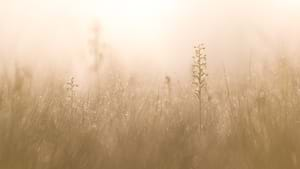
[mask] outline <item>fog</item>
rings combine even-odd
[[[11,61],[16,58],[19,62],[60,68],[72,65],[84,64],[83,60],[90,57],[90,47],[89,43],[92,37],[92,28],[96,23],[100,25],[101,31],[101,40],[108,57],[114,57],[131,71],[139,71],[144,70],[181,74],[190,70],[191,58],[193,54],[193,46],[203,42],[207,48],[207,52],[210,68],[217,68],[222,64],[239,66],[247,63],[250,57],[257,62],[281,55],[297,58],[298,54],[299,35],[300,3],[294,0],[246,0],[242,1],[234,0],[177,0],[154,4],[150,8],[152,2],[144,1],[134,7],[135,1],[130,0],[131,7],[126,6],[127,1],[83,0],[9,0],[0,0],[0,56],[3,62]],[[136,13],[130,10],[140,8]],[[146,14],[142,12],[148,10]]]
[[[194,169],[198,168],[213,169],[219,168],[230,169],[299,169],[300,149],[300,47],[300,0],[0,0],[0,169],[168,169]]]

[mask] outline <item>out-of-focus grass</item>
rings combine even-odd
[[[230,93],[225,85],[217,88],[210,88],[211,99],[203,99],[203,129],[199,133],[199,114],[197,102],[193,95],[193,91],[189,85],[181,85],[174,83],[170,83],[172,90],[128,80],[112,77],[102,85],[89,89],[89,93],[81,93],[77,91],[76,86],[66,89],[66,83],[53,76],[39,83],[43,87],[33,87],[35,80],[31,83],[24,82],[18,89],[14,87],[20,83],[17,78],[12,83],[1,75],[0,100],[0,169],[7,169],[136,169],[148,168],[165,169],[194,169],[198,168],[215,169],[223,168],[256,169],[268,169],[299,168],[300,148],[300,113],[299,77],[291,64],[281,60],[279,66],[271,65],[273,72],[264,77],[253,77],[252,82],[248,83],[247,78],[236,83],[228,82]],[[218,84],[224,84],[223,80],[216,80]]]

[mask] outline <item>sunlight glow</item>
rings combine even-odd
[[[152,1],[144,0],[92,0],[88,7],[86,7],[86,11],[91,19],[95,19],[99,21],[106,31],[106,33],[110,34],[113,39],[118,38],[126,38],[130,37],[134,39],[143,37],[152,39],[160,36],[161,27],[160,25],[165,21],[168,16],[175,14],[176,4],[177,6],[176,0],[150,0]]]
[[[277,9],[281,10],[283,12],[297,12],[295,11],[299,12],[300,2],[300,0],[274,0],[273,2],[273,6]]]

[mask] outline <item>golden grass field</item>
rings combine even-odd
[[[244,76],[235,78],[224,70],[217,79],[209,75],[200,78],[205,85],[199,85],[199,71],[191,68],[190,80],[177,82],[170,76],[152,81],[142,76],[126,76],[117,69],[98,78],[83,93],[79,89],[81,84],[77,83],[76,78],[65,77],[58,73],[50,73],[44,76],[34,76],[30,68],[16,65],[12,70],[12,78],[2,71],[0,78],[0,169],[136,169],[194,169],[198,168],[217,169],[255,169],[299,169],[300,143],[300,80],[299,68],[287,58],[283,57],[275,59],[271,64],[264,65],[264,69],[247,71]],[[202,63],[196,58],[205,57],[200,48],[195,48],[194,67]],[[206,67],[200,66],[201,70],[205,71]]]
[[[92,0],[0,0],[0,169],[300,169],[300,164],[300,21],[300,0]]]

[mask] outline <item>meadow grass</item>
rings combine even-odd
[[[149,169],[277,169],[299,169],[300,147],[300,115],[299,70],[285,58],[281,58],[276,64],[268,65],[273,72],[260,72],[249,82],[246,77],[238,78],[234,81],[218,79],[210,83],[209,99],[205,99],[200,96],[194,97],[192,82],[172,83],[173,78],[168,76],[157,84],[166,83],[166,88],[155,85],[148,84],[142,80],[133,80],[122,78],[116,74],[92,87],[85,93],[80,93],[75,77],[65,81],[55,75],[44,78],[39,82],[40,88],[34,85],[36,81],[31,80],[31,76],[20,75],[18,71],[13,81],[1,74],[0,95],[0,169],[7,169]],[[199,129],[199,99],[201,103],[201,133]]]

